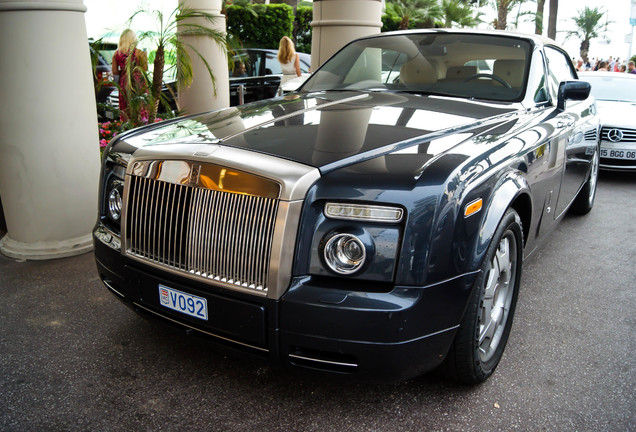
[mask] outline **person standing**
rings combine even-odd
[[[129,105],[129,101],[132,97],[147,91],[147,87],[143,75],[141,71],[147,71],[148,67],[148,61],[146,53],[136,47],[138,41],[134,32],[130,29],[126,29],[121,33],[117,50],[113,56],[112,65],[112,71],[114,75],[118,76],[117,82],[119,86],[119,102],[120,120],[127,121],[131,116]],[[147,111],[144,107],[140,107],[140,117],[144,117],[143,111]],[[130,73],[131,78],[129,80],[129,71]]]
[[[579,59],[577,62],[576,66],[576,70],[579,71],[583,71],[584,69],[584,63],[583,59]]]
[[[636,74],[636,69],[635,64],[633,61],[629,61],[627,71],[627,73],[634,74]]]
[[[277,57],[281,65],[283,76],[281,80],[281,90],[284,83],[301,76],[299,55],[295,50],[294,44],[290,38],[286,36],[283,36],[280,41],[279,46],[278,55]]]

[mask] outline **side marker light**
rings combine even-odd
[[[464,213],[464,217],[466,218],[472,215],[478,213],[482,208],[483,202],[484,201],[480,198],[466,205]]]

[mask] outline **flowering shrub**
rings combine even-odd
[[[108,122],[98,123],[99,133],[99,140],[100,152],[106,147],[110,140],[125,130],[124,125],[121,121],[106,121]]]
[[[109,121],[105,122],[98,122],[99,136],[99,140],[100,154],[103,154],[104,149],[113,138],[122,133],[130,129],[133,129],[134,127],[131,122],[113,121]],[[155,124],[164,120],[161,118],[156,118]],[[143,125],[147,124],[148,119],[143,117]]]

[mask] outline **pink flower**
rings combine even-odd
[[[100,142],[100,147],[106,147],[108,143],[108,140],[104,139],[101,139]]]

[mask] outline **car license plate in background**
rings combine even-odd
[[[163,306],[190,316],[205,320],[208,320],[207,304],[207,300],[204,298],[189,294],[161,285],[159,285],[159,296],[160,304]]]
[[[600,156],[606,158],[619,159],[636,160],[636,150],[609,149],[601,149],[601,153]]]

